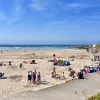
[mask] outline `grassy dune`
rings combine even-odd
[[[100,93],[99,93],[95,96],[93,96],[87,100],[100,100]]]
[[[96,47],[100,48],[100,43],[95,45],[97,46]]]

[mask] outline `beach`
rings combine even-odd
[[[74,49],[69,48],[69,49],[64,48],[62,49],[52,49],[48,48],[46,49],[20,49],[2,50],[2,52],[0,54],[0,62],[2,62],[5,64],[2,66],[0,66],[0,72],[4,73],[5,79],[0,79],[0,98],[3,98],[11,96],[22,92],[30,90],[31,91],[36,91],[50,87],[55,86],[59,84],[65,83],[67,81],[71,80],[71,78],[69,78],[69,74],[68,69],[70,67],[75,70],[76,73],[82,68],[85,66],[88,66],[95,65],[95,63],[91,61],[92,55],[93,54],[89,53],[84,49],[72,48]],[[65,74],[66,80],[61,79],[57,79],[51,78],[51,75],[52,69],[54,66],[52,62],[48,62],[52,57],[53,53],[54,55],[55,53],[57,58],[70,61],[71,65],[69,66],[55,66],[57,74],[61,75],[63,71]],[[27,74],[30,70],[34,71],[35,70],[39,71],[41,74],[41,81],[44,83],[37,85],[39,84],[29,84],[27,80]],[[36,61],[36,64],[34,64],[24,63],[22,62],[24,61],[28,62],[34,60]],[[23,63],[23,68],[22,66],[21,70],[19,67],[20,63]],[[74,61],[69,57],[74,56]],[[13,65],[9,66],[9,62],[13,63],[11,64]]]

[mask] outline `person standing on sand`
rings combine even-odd
[[[28,83],[31,83],[32,77],[32,72],[30,71],[28,71]]]
[[[54,66],[51,77],[53,78],[56,77],[56,68]]]
[[[33,72],[32,77],[33,75],[33,84],[36,84],[36,72]]]
[[[56,76],[56,68],[54,66],[53,71]]]
[[[35,74],[37,74],[37,71],[35,69]]]
[[[20,70],[23,66],[23,65],[21,62],[19,66],[20,68]]]

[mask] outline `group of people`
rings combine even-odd
[[[53,65],[64,66],[69,66],[70,64],[70,62],[65,60],[59,59],[60,58],[57,59],[55,54],[54,53],[52,59],[47,62],[53,62]]]
[[[89,73],[100,72],[100,64],[97,66],[84,66],[83,71],[85,71],[85,73]]]
[[[83,66],[85,67],[79,71],[81,72],[78,73],[78,78],[80,79],[84,79],[84,75],[88,73],[91,73],[100,72],[100,63],[97,67],[92,67],[94,66],[91,67],[87,66]]]
[[[41,75],[39,71],[38,73],[35,69],[35,71],[31,72],[33,71],[28,71],[28,81],[29,83],[33,82],[33,84],[40,84],[41,82]]]
[[[100,61],[100,56],[94,55],[94,56],[92,60],[93,61]]]
[[[0,62],[0,66],[4,66],[8,65],[11,66],[12,64],[12,62],[10,60],[9,62],[5,62],[4,64],[4,62]],[[7,65],[7,63],[8,63],[8,64]]]
[[[87,73],[86,69],[83,69],[81,70],[76,74],[75,70],[74,70],[71,68],[68,69],[69,73],[69,77],[73,77],[72,78],[78,77],[78,79],[84,79],[85,74]],[[66,79],[65,74],[63,71],[61,76],[56,73],[56,69],[57,68],[53,67],[51,75],[51,78],[57,78],[55,79],[59,78]]]
[[[57,78],[55,79],[59,78],[66,79],[65,76],[64,72],[63,71],[61,76],[56,73],[56,69],[57,68],[53,67],[51,75],[51,78]]]
[[[33,61],[23,61],[24,64],[37,64],[35,60],[31,60]]]

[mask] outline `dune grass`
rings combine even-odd
[[[99,93],[95,96],[93,96],[88,99],[89,100],[100,100],[100,93]]]
[[[96,47],[100,48],[100,43],[98,43],[97,45],[96,43]]]

